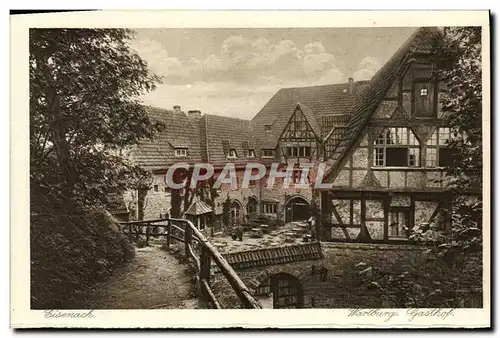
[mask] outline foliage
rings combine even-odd
[[[118,226],[103,209],[113,196],[120,195],[127,186],[143,191],[149,189],[152,181],[151,174],[126,160],[128,149],[142,139],[151,137],[163,126],[150,120],[139,97],[155,88],[160,79],[149,72],[146,63],[127,45],[133,31],[122,29],[29,29],[30,123],[31,283],[32,308],[75,308],[95,281],[106,278],[113,269],[133,256],[134,251],[120,232]]]
[[[106,279],[113,270],[134,256],[134,250],[125,237],[119,230],[118,226],[109,214],[101,209],[84,210],[73,200],[55,197],[43,190],[38,190],[31,197],[31,229],[30,233],[31,275],[31,308],[35,309],[74,308],[84,308],[88,307],[86,303],[90,293],[95,293],[93,282]]]
[[[77,199],[84,205],[93,205],[106,202],[109,194],[123,191],[127,185],[143,174],[140,169],[127,162],[122,155],[128,147],[137,143],[140,139],[152,137],[155,132],[161,129],[161,125],[150,121],[138,97],[154,89],[159,78],[149,73],[145,62],[129,48],[127,42],[132,36],[132,31],[121,29],[31,29],[29,33],[30,117],[30,178],[33,185],[44,187],[49,193],[60,192],[66,197]]]
[[[483,153],[482,142],[482,96],[481,27],[454,27],[445,29],[445,48],[454,52],[453,57],[442,65],[442,76],[447,79],[447,86],[448,94],[442,101],[442,110],[448,117],[448,121],[453,134],[448,146],[453,149],[453,166],[447,167],[448,176],[452,179],[447,183],[459,192],[474,188],[478,189],[482,188],[482,157]]]

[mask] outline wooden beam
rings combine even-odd
[[[347,239],[351,239],[351,238],[347,230],[346,231],[346,227],[343,222],[340,215],[336,209],[334,205],[332,205],[332,211],[339,224],[338,228],[339,227],[341,228],[344,235]]]
[[[391,198],[388,195],[383,202],[384,206],[384,223],[383,236],[384,240],[388,240],[388,235],[389,219],[389,215]]]

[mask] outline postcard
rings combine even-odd
[[[490,128],[490,32],[488,11],[102,11],[11,15],[11,23],[11,306],[11,328],[484,328],[490,326],[490,185]]]

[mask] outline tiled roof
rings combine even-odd
[[[353,109],[352,115],[346,127],[346,131],[343,136],[333,155],[327,162],[330,169],[329,174],[335,173],[338,165],[347,154],[360,135],[387,91],[397,76],[403,69],[408,56],[412,53],[427,53],[432,50],[432,41],[441,33],[435,28],[425,27],[417,30],[396,52],[373,77],[364,91],[360,92],[360,97]]]
[[[236,118],[207,114],[202,117],[201,125],[202,131],[207,147],[205,149],[204,160],[214,165],[229,163],[242,164],[248,162],[247,153],[248,149],[255,149],[255,143],[253,134],[250,125],[250,121]],[[228,159],[227,156],[228,149],[234,149],[237,155],[237,159]]]
[[[309,117],[315,116],[317,126],[321,121],[321,117],[327,115],[350,114],[356,101],[357,94],[364,89],[367,81],[361,81],[353,83],[357,89],[349,93],[349,83],[305,87],[289,88],[284,88],[278,91],[267,103],[252,120],[252,126],[257,135],[267,135],[265,140],[259,140],[259,147],[263,143],[276,143],[290,117],[299,103],[308,107],[310,111],[308,111]],[[265,125],[271,125],[271,131],[265,132]]]
[[[131,152],[131,158],[138,164],[148,169],[164,169],[174,163],[182,161],[184,162],[193,163],[201,161],[200,136],[200,132],[199,123],[196,118],[189,118],[184,112],[176,112],[148,106],[147,110],[152,120],[163,122],[165,126],[164,130],[156,135],[152,140],[142,140]],[[175,147],[183,148],[187,148],[187,157],[175,157]]]
[[[282,246],[238,252],[223,254],[224,257],[235,270],[287,263],[309,260],[317,260],[323,258],[323,253],[319,242],[310,243]]]
[[[194,215],[194,216],[206,214],[210,213],[213,211],[211,207],[207,204],[200,200],[196,200],[198,201],[193,202],[186,212],[185,213],[185,214],[190,215]]]

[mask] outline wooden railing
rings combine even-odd
[[[166,244],[169,248],[173,240],[184,243],[184,253],[187,258],[194,263],[197,273],[197,281],[200,292],[200,296],[210,304],[213,308],[220,309],[221,307],[211,287],[211,269],[212,261],[216,264],[240,300],[244,308],[255,309],[262,308],[261,304],[254,298],[246,286],[229,264],[218,251],[198,229],[189,220],[170,218],[153,220],[126,222],[119,223],[122,227],[122,231],[132,239],[134,234],[138,239],[141,234],[146,236],[146,243],[148,243],[150,237],[166,237]],[[199,256],[195,253],[195,248],[199,248]],[[145,226],[147,231],[142,231]],[[158,231],[163,228],[163,232]]]

